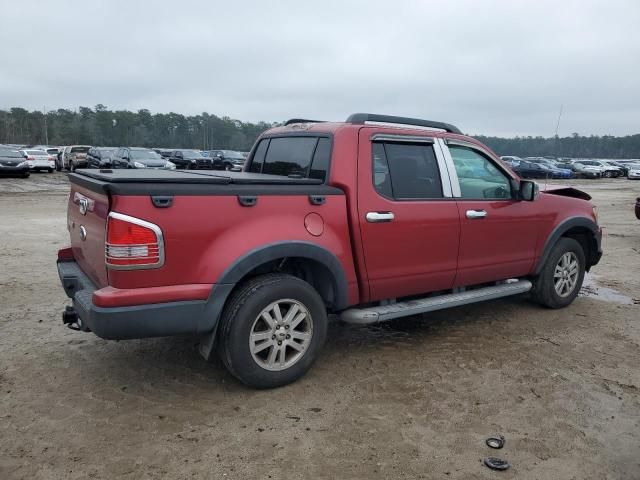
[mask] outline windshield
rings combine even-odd
[[[186,150],[187,151],[183,151],[183,157],[187,159],[194,159],[205,158],[200,152],[196,151],[192,151]]]
[[[18,151],[7,149],[0,149],[0,156],[4,157],[13,158],[22,158],[22,157]]]
[[[72,147],[70,151],[72,153],[86,153],[91,148],[87,146],[80,146],[78,147]]]
[[[46,149],[47,153],[52,154],[56,154],[60,151],[56,148],[52,148],[50,149]]]
[[[38,156],[47,155],[47,154],[45,151],[41,150],[25,150],[25,153],[28,155]]]
[[[151,150],[130,150],[130,158],[133,160],[162,160],[162,157],[157,153]]]
[[[236,159],[244,160],[244,156],[241,153],[234,151],[223,150],[222,152],[225,158]]]

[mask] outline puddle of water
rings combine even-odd
[[[599,300],[626,305],[633,305],[638,303],[633,299],[613,289],[598,285],[594,275],[587,273],[585,275],[582,287],[579,293],[580,296],[592,298]]]

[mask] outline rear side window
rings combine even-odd
[[[259,144],[254,155],[249,171],[253,173],[261,173],[264,162],[265,155],[269,144],[269,139],[263,139]]]
[[[442,184],[436,157],[432,145],[419,144],[385,143],[374,142],[372,146],[373,176],[374,187],[381,195],[398,200],[415,199],[432,199],[443,198]]]
[[[329,167],[331,151],[331,142],[329,138],[323,137],[301,136],[299,137],[282,137],[268,138],[261,140],[256,149],[249,168],[249,172],[288,176],[297,176],[322,180],[326,180],[327,172]]]
[[[317,138],[311,137],[298,137],[296,138],[275,138],[271,139],[266,155],[262,173],[287,176],[288,175],[298,175],[303,177],[307,176],[317,141]]]
[[[329,167],[331,151],[331,141],[327,138],[319,138],[309,173],[309,178],[317,179],[325,181]]]

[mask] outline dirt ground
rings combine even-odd
[[[624,180],[574,182],[593,195],[606,230],[605,255],[590,277],[583,295],[566,310],[544,310],[523,298],[507,299],[406,319],[379,326],[354,327],[332,322],[326,348],[314,368],[300,381],[285,388],[258,392],[241,386],[218,364],[207,364],[198,356],[195,338],[169,338],[115,342],[63,328],[60,313],[68,302],[59,284],[55,264],[55,251],[66,243],[65,216],[68,187],[64,174],[33,174],[30,179],[0,179],[0,479],[98,479],[277,478],[640,479],[640,223],[633,215],[634,198],[640,195],[640,182]],[[506,472],[494,472],[482,465],[481,458],[494,455],[507,459],[513,466]],[[486,436],[504,434],[507,445],[497,452],[484,445]]]

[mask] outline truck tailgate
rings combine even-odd
[[[107,272],[105,262],[105,237],[107,216],[109,212],[109,197],[104,193],[98,193],[72,182],[67,213],[67,227],[70,234],[71,245],[74,257],[82,269],[99,289],[108,285]]]

